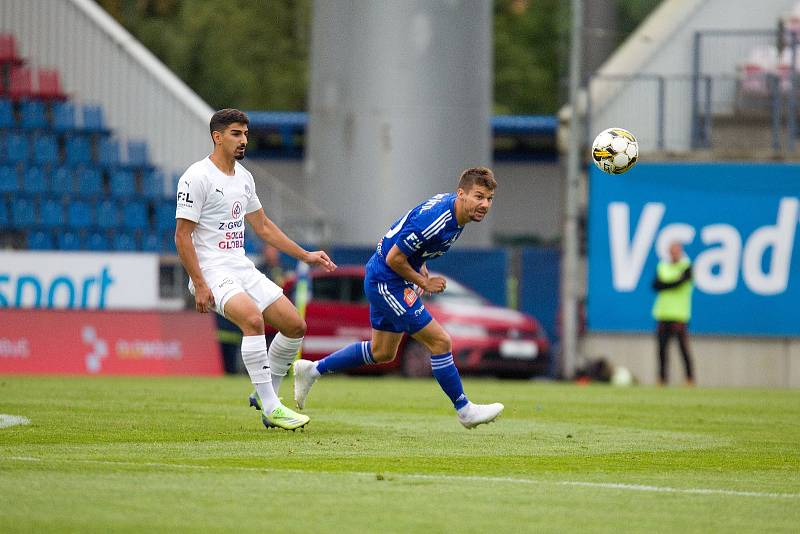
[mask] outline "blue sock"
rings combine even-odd
[[[351,344],[328,356],[317,362],[317,371],[321,374],[330,373],[362,366],[375,363],[371,349],[371,342],[367,341],[363,341]]]
[[[447,395],[453,403],[457,410],[467,405],[468,401],[467,396],[465,395],[459,374],[453,360],[452,353],[447,353],[431,356],[431,365],[434,376],[442,389]]]

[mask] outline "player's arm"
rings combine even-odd
[[[181,218],[176,219],[175,241],[176,247],[181,263],[191,279],[195,289],[195,300],[197,312],[206,313],[212,310],[215,303],[213,295],[204,278],[200,267],[198,258],[192,240],[192,234],[197,224],[193,221]]]
[[[408,282],[415,284],[425,291],[432,293],[438,293],[443,292],[446,286],[446,282],[444,278],[439,276],[428,277],[414,270],[409,263],[406,254],[395,244],[390,250],[386,258],[386,263],[391,269]]]
[[[256,234],[264,241],[270,245],[291,256],[310,265],[318,265],[329,271],[335,270],[337,266],[328,256],[324,251],[315,251],[311,252],[307,251],[291,239],[270,219],[265,214],[263,208],[259,209],[245,215],[245,218]]]

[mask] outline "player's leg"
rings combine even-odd
[[[470,429],[480,424],[491,422],[497,418],[505,407],[499,403],[484,405],[475,404],[469,401],[464,391],[460,376],[454,362],[451,350],[451,340],[449,335],[437,321],[430,319],[424,327],[412,334],[415,339],[427,347],[431,352],[431,366],[433,374],[442,389],[449,398],[457,411],[459,420],[465,427]]]
[[[270,345],[268,353],[272,376],[273,387],[277,395],[282,381],[296,357],[302,345],[306,330],[306,323],[300,316],[296,308],[288,298],[281,294],[279,298],[263,310],[264,321],[275,327],[278,331]]]
[[[693,366],[688,341],[688,331],[686,323],[676,323],[675,324],[677,338],[683,359],[686,376],[687,385],[694,385],[694,377]]]
[[[669,323],[659,320],[657,328],[657,341],[658,349],[659,371],[659,385],[666,385],[668,380],[667,367],[667,347],[670,335]]]
[[[227,317],[242,330],[243,334],[241,354],[246,368],[258,395],[262,413],[262,421],[267,427],[276,426],[287,429],[293,429],[304,426],[308,421],[307,416],[293,412],[281,404],[271,384],[271,375],[264,332],[264,321],[261,310],[254,300],[247,294],[242,291],[231,296],[221,303],[221,308]]]

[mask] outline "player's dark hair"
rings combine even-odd
[[[210,121],[210,132],[213,136],[214,131],[222,132],[229,126],[234,123],[241,123],[247,125],[249,124],[249,118],[245,113],[237,109],[226,108],[215,112]]]
[[[464,170],[459,179],[458,188],[468,191],[476,184],[485,188],[493,192],[497,186],[497,183],[491,170],[485,167],[475,167]]]

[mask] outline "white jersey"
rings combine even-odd
[[[207,157],[190,166],[178,181],[176,217],[190,220],[197,223],[192,238],[201,268],[205,272],[208,268],[222,267],[248,267],[254,265],[245,255],[244,243],[245,225],[244,216],[263,207],[256,193],[253,176],[240,163],[236,162],[233,176],[227,176]]]

